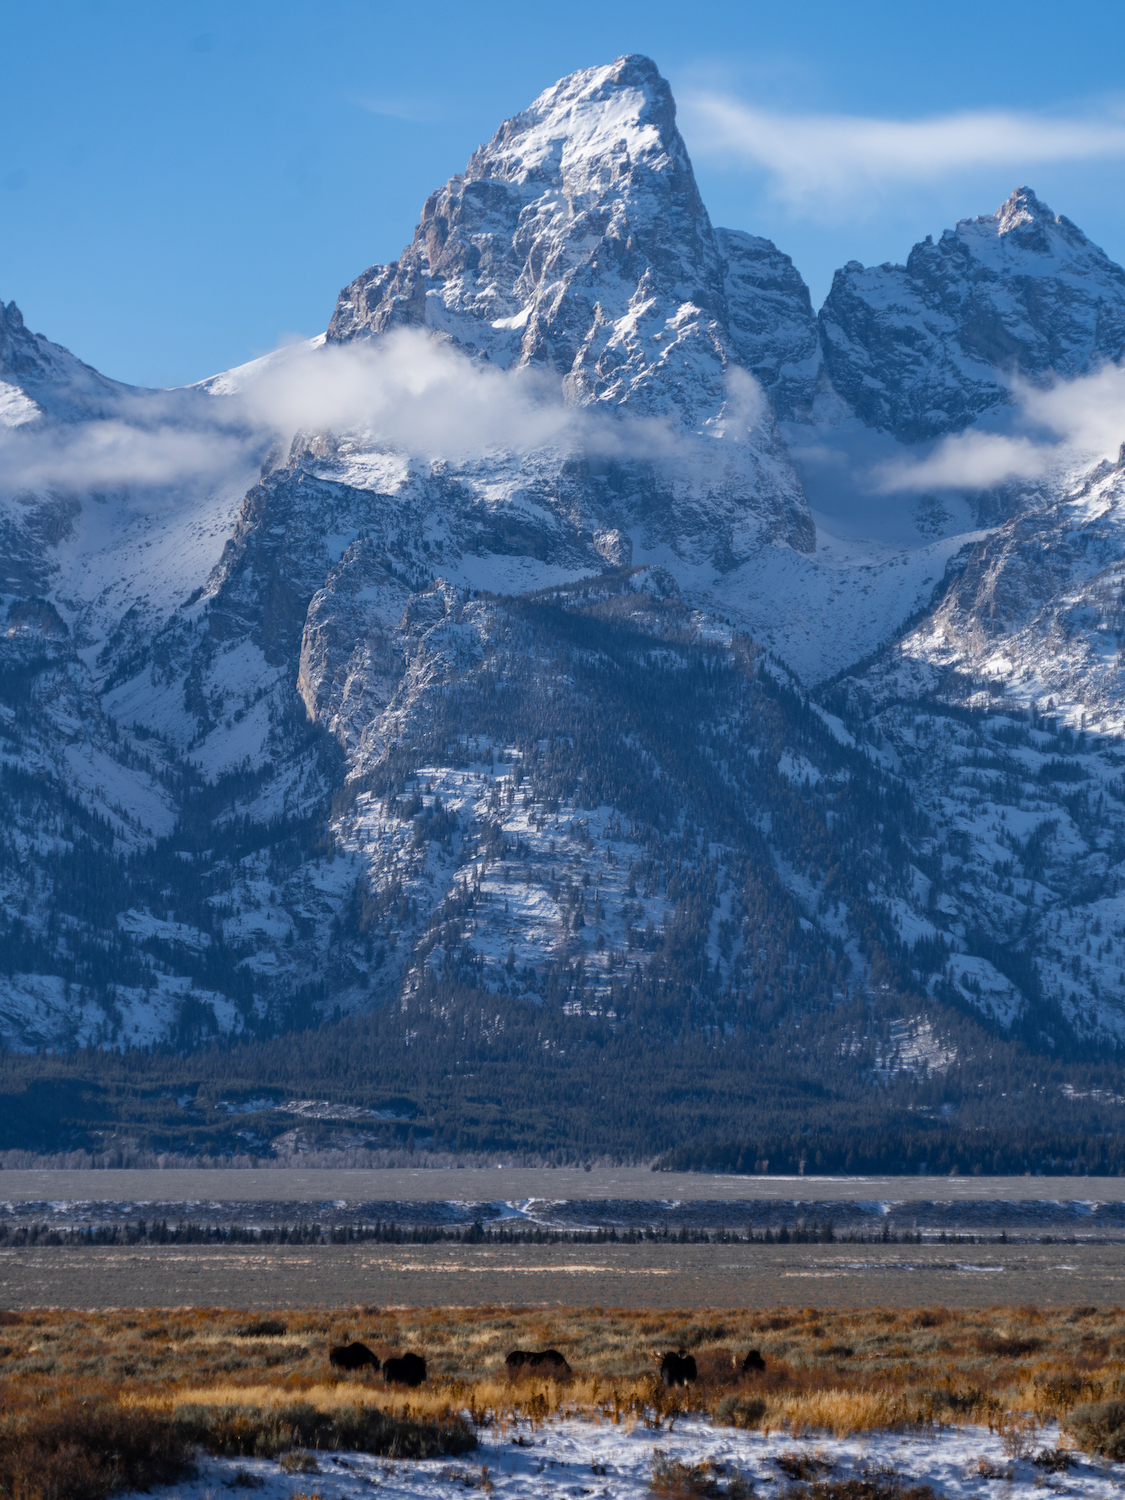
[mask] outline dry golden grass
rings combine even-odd
[[[800,1391],[791,1396],[780,1395],[766,1401],[766,1409],[758,1424],[772,1428],[784,1426],[814,1428],[842,1436],[852,1431],[888,1428],[913,1420],[915,1413],[901,1394],[892,1390],[855,1390],[827,1389]]]
[[[576,1413],[601,1421],[667,1421],[688,1410],[710,1411],[720,1423],[841,1433],[907,1424],[987,1423],[1002,1430],[1019,1419],[1035,1427],[1083,1407],[1125,1398],[1125,1312],[1118,1308],[1049,1311],[999,1307],[984,1311],[819,1311],[815,1309],[701,1313],[485,1308],[465,1309],[297,1311],[268,1314],[286,1330],[263,1337],[246,1335],[247,1313],[206,1308],[120,1313],[47,1311],[6,1315],[0,1323],[0,1419],[17,1398],[43,1411],[75,1400],[109,1402],[139,1414],[173,1414],[186,1408],[278,1411],[299,1402],[323,1414],[372,1409],[403,1421],[436,1422],[467,1410],[477,1424]],[[328,1366],[328,1348],[354,1339],[367,1343],[382,1359],[410,1348],[426,1355],[431,1379],[417,1391],[389,1387],[368,1372],[344,1376]],[[503,1358],[515,1348],[559,1347],[576,1372],[573,1381],[507,1380]],[[683,1347],[695,1354],[701,1378],[687,1390],[665,1390],[657,1383],[653,1351]],[[732,1363],[750,1348],[761,1350],[767,1373],[739,1378]]]

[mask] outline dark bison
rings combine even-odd
[[[695,1358],[681,1350],[677,1353],[667,1351],[660,1356],[660,1378],[663,1384],[670,1387],[684,1385],[697,1379],[697,1368]]]
[[[377,1373],[380,1368],[380,1360],[366,1345],[357,1341],[347,1345],[332,1347],[329,1352],[329,1361],[333,1367],[347,1371],[354,1371],[369,1365]]]
[[[509,1353],[506,1358],[506,1367],[509,1377],[515,1377],[534,1372],[547,1375],[558,1379],[570,1377],[572,1373],[571,1368],[563,1355],[557,1350],[549,1349],[537,1352],[516,1350]]]
[[[409,1352],[399,1357],[385,1360],[383,1366],[384,1377],[387,1382],[414,1387],[424,1382],[427,1377],[426,1363],[424,1357]]]
[[[759,1351],[755,1349],[749,1351],[740,1365],[741,1373],[746,1374],[757,1372],[764,1373],[766,1369],[766,1364]]]

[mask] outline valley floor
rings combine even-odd
[[[81,1202],[291,1202],[455,1202],[601,1200],[704,1202],[920,1202],[924,1201],[1013,1203],[1035,1200],[1125,1203],[1125,1177],[999,1176],[793,1176],[651,1171],[648,1167],[540,1168],[502,1166],[499,1154],[496,1166],[447,1169],[429,1166],[420,1152],[420,1166],[400,1169],[331,1169],[264,1165],[251,1169],[172,1167],[163,1170],[26,1168],[0,1171],[0,1202],[43,1200]]]
[[[94,1309],[201,1306],[253,1308],[348,1307],[492,1307],[739,1308],[806,1305],[840,1309],[941,1305],[967,1309],[1030,1303],[1046,1308],[1078,1304],[1125,1305],[1125,1244],[1003,1244],[846,1245],[678,1244],[674,1243],[517,1245],[160,1245],[0,1248],[0,1306],[15,1309],[49,1306]]]

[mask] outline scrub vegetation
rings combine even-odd
[[[1112,1459],[1125,1459],[1125,1310],[1085,1308],[1045,1311],[1030,1307],[953,1312],[944,1308],[834,1312],[809,1308],[737,1312],[548,1311],[501,1308],[394,1310],[358,1308],[258,1315],[202,1309],[96,1313],[52,1310],[2,1314],[0,1343],[0,1495],[27,1500],[99,1496],[172,1477],[189,1469],[194,1451],[279,1460],[292,1468],[304,1454],[349,1448],[407,1459],[470,1452],[482,1427],[575,1414],[601,1423],[642,1423],[664,1431],[689,1412],[708,1413],[717,1424],[800,1434],[979,1424],[999,1432],[1010,1455],[1064,1464],[1066,1448],[1040,1430],[1058,1421],[1068,1443]],[[369,1372],[341,1374],[328,1365],[328,1347],[359,1338],[382,1358],[410,1349],[425,1353],[430,1379],[419,1389],[396,1389]],[[569,1380],[509,1379],[503,1361],[510,1348],[562,1349],[575,1373]],[[663,1388],[653,1354],[673,1347],[693,1352],[699,1380],[684,1388]],[[744,1376],[737,1368],[749,1347],[760,1350],[767,1369]],[[659,1481],[669,1495],[691,1478],[670,1472]]]

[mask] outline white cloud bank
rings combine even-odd
[[[1004,167],[1018,174],[1033,166],[1051,163],[1125,159],[1125,115],[1067,118],[1001,110],[976,110],[918,119],[886,119],[839,114],[797,114],[768,110],[721,92],[695,91],[682,98],[680,112],[695,155],[716,157],[766,171],[777,194],[796,208],[806,208],[823,201],[932,182],[961,170]]]
[[[1034,480],[1069,467],[1115,458],[1125,440],[1125,367],[1109,363],[1094,373],[1039,389],[1024,385],[1016,387],[1016,423],[1027,430],[1006,434],[972,430],[943,439],[924,459],[905,459],[879,467],[873,477],[882,492],[944,490],[980,491],[1015,480]]]
[[[145,489],[214,484],[243,468],[252,459],[256,444],[251,435],[226,429],[223,424],[200,422],[198,411],[188,415],[197,419],[181,425],[170,421],[152,421],[153,415],[124,402],[120,416],[46,428],[30,424],[0,432],[0,490],[16,494],[41,491],[108,491],[130,486]]]
[[[425,459],[467,462],[491,454],[528,452],[551,446],[578,447],[606,455],[636,451],[652,457],[670,453],[676,442],[669,428],[659,420],[615,419],[594,408],[566,403],[559,377],[526,369],[507,370],[471,360],[453,346],[418,330],[401,329],[369,343],[304,346],[264,363],[261,372],[242,387],[242,406],[255,423],[285,436],[301,431],[361,434],[365,440]]]
[[[669,417],[627,415],[613,408],[568,403],[559,378],[537,370],[505,370],[471,360],[452,346],[418,330],[400,330],[369,344],[326,345],[320,341],[290,346],[199,389],[126,394],[109,415],[83,422],[28,422],[25,401],[5,428],[0,410],[0,491],[23,492],[193,488],[229,483],[279,445],[284,452],[298,433],[347,435],[364,448],[393,450],[425,462],[465,463],[551,450],[608,458],[655,460],[682,466],[706,464],[716,442],[737,442],[767,419],[770,408],[758,383],[742,369],[729,370],[725,406],[699,434],[689,434]],[[972,430],[939,441],[925,456],[907,454],[870,472],[869,481],[878,492],[979,491],[1017,480],[1033,480],[1116,455],[1125,437],[1125,367],[1108,365],[1090,375],[1041,389],[1018,385],[1007,432]]]
[[[0,488],[8,492],[197,486],[223,482],[279,444],[286,449],[297,433],[332,433],[357,437],[363,446],[393,449],[423,461],[465,462],[548,449],[583,452],[591,456],[693,462],[702,451],[672,418],[630,415],[594,404],[576,405],[566,401],[561,380],[544,372],[502,369],[473,361],[453,347],[417,330],[400,330],[367,344],[326,345],[321,342],[291,346],[204,386],[169,392],[134,392],[119,399],[108,415],[77,424],[29,421],[21,408],[19,425],[0,426]],[[732,369],[724,410],[698,441],[736,441],[768,417],[769,406],[753,376]]]

